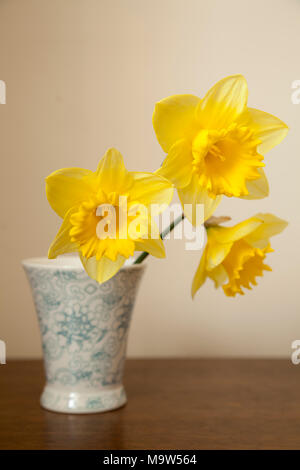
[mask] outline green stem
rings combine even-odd
[[[163,240],[185,217],[183,213],[171,223],[169,227],[162,231],[160,235]],[[139,264],[150,254],[147,252],[143,252],[135,261],[133,264]]]

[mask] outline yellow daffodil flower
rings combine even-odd
[[[204,204],[205,220],[211,215],[219,203],[222,195],[258,199],[268,195],[268,183],[263,170],[263,154],[281,142],[286,135],[288,128],[283,122],[274,116],[247,106],[248,93],[246,80],[241,74],[225,78],[214,85],[202,99],[192,95],[177,95],[166,98],[156,104],[153,116],[153,126],[160,145],[167,154],[162,166],[157,172],[173,182],[178,191],[182,205],[191,204],[185,208],[185,214],[191,222],[195,224],[195,212],[196,204]]]
[[[49,250],[48,257],[52,259],[64,253],[78,252],[85,269],[91,277],[101,283],[112,277],[122,266],[127,258],[133,255],[135,251],[145,251],[159,258],[165,257],[164,245],[159,235],[158,228],[150,217],[155,213],[150,211],[150,206],[154,203],[157,215],[171,201],[173,194],[172,184],[167,180],[159,175],[154,175],[150,173],[130,172],[126,170],[122,156],[116,149],[109,149],[100,161],[96,172],[79,168],[69,168],[58,170],[46,178],[46,192],[49,203],[56,213],[63,218],[63,223]],[[113,234],[108,232],[112,225],[114,221],[114,229]],[[110,212],[114,217],[108,218],[109,207],[114,210]],[[103,221],[102,233],[97,230]],[[151,235],[147,231],[151,225]]]
[[[269,238],[281,232],[287,226],[287,222],[271,214],[263,214],[259,213],[253,217],[246,220],[232,227],[228,227],[214,226],[207,228],[207,242],[192,284],[192,295],[193,297],[209,276],[214,282],[216,288],[222,286],[224,293],[228,296],[234,296],[238,293],[244,295],[242,288],[252,289],[251,284],[256,285],[256,276],[262,276],[264,270],[272,270],[264,262],[267,253],[272,251]]]

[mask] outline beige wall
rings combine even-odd
[[[267,156],[267,172],[271,185],[271,197],[262,201],[225,200],[217,214],[231,214],[235,221],[261,211],[272,211],[291,222],[284,234],[274,240],[275,253],[269,257],[274,271],[266,275],[255,290],[238,299],[229,299],[207,283],[193,303],[190,297],[190,283],[199,260],[195,253],[183,251],[183,242],[168,241],[166,261],[151,259],[137,302],[130,338],[129,350],[130,356],[289,356],[291,340],[300,338],[300,313],[299,244],[300,213],[297,206],[300,194],[300,157],[299,153],[300,107],[291,103],[291,82],[300,78],[299,59],[300,31],[300,2],[296,0],[208,0],[0,0],[0,78],[7,84],[7,105],[0,105],[1,193],[1,297],[0,338],[6,340],[8,357],[35,357],[41,355],[38,329],[29,288],[20,264],[22,258],[45,254],[60,222],[49,207],[44,194],[44,177],[57,168],[72,166],[94,168],[107,147],[115,146],[122,152],[130,169],[155,170],[160,164],[163,155],[152,130],[151,117],[155,102],[171,94],[188,92],[201,95],[218,79],[233,73],[243,73],[248,80],[251,105],[278,115],[289,124],[291,131],[286,141]]]

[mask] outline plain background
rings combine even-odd
[[[299,226],[300,166],[299,143],[300,105],[291,104],[292,82],[300,78],[299,61],[300,33],[300,2],[296,0],[35,0],[0,0],[0,77],[7,85],[7,104],[0,105],[1,197],[0,235],[1,239],[1,297],[0,338],[6,341],[8,357],[41,357],[39,333],[30,291],[20,263],[23,258],[45,255],[61,221],[48,205],[44,190],[44,177],[58,168],[73,166],[95,169],[100,158],[108,147],[115,146],[123,153],[128,169],[153,171],[161,164],[163,153],[154,135],[151,118],[155,102],[171,94],[190,93],[202,96],[213,83],[229,74],[242,73],[247,78],[249,89],[249,105],[277,115],[289,125],[291,130],[285,141],[266,156],[266,168],[271,190],[270,197],[261,201],[224,199],[216,214],[232,215],[235,222],[262,211],[275,213],[290,222],[288,229],[271,242],[275,251],[267,260],[274,270],[260,280],[258,286],[243,297],[230,299],[207,282],[193,302],[190,297],[191,281],[199,261],[197,253],[184,251],[184,241],[167,241],[167,260],[151,259],[138,296],[129,341],[129,356],[257,356],[288,357],[291,353],[291,341],[300,338]]]

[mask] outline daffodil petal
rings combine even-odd
[[[159,229],[156,223],[152,219],[152,224],[149,220],[148,234],[148,238],[143,238],[135,240],[135,251],[144,251],[158,258],[165,258],[165,248],[162,240],[160,236]]]
[[[202,224],[206,220],[211,216],[216,209],[219,204],[221,200],[222,196],[218,196],[214,198],[212,198],[209,196],[207,191],[202,189],[199,185],[196,176],[194,175],[191,180],[190,184],[183,188],[178,188],[178,193],[181,203],[183,207],[184,213],[187,218],[194,226]],[[200,210],[197,214],[197,205],[203,204],[203,212],[202,215]],[[198,210],[200,209],[198,206]]]
[[[232,248],[233,242],[225,243],[218,243],[211,241],[207,244],[207,251],[206,270],[211,271],[219,265],[220,265]],[[210,237],[209,233],[210,229],[209,228],[208,235],[208,239],[210,239]]]
[[[156,173],[170,180],[174,184],[176,188],[181,188],[186,186],[190,183],[192,174],[192,164],[193,160],[192,153],[191,144],[187,141],[183,139],[178,141],[170,148],[169,153],[166,157],[162,165],[162,167],[157,170]]]
[[[267,197],[269,194],[269,185],[264,170],[261,168],[257,168],[258,173],[260,173],[261,177],[257,179],[249,181],[246,182],[246,186],[248,191],[248,195],[242,196],[239,198],[251,200],[252,199],[261,199]]]
[[[261,221],[256,217],[252,217],[235,225],[231,227],[222,227],[220,226],[216,227],[212,227],[208,229],[208,237],[216,242],[216,243],[223,244],[231,243],[247,236],[251,233],[255,231],[261,225]]]
[[[205,248],[201,258],[201,259],[193,279],[192,283],[191,294],[193,299],[196,293],[204,283],[206,279],[207,275],[206,268],[206,256],[207,252]]]
[[[158,141],[165,152],[168,153],[172,145],[177,141],[188,136],[192,136],[195,131],[197,124],[195,118],[195,110],[200,100],[201,99],[193,95],[174,95],[162,100],[156,104],[153,116],[153,125]]]
[[[252,108],[247,108],[244,112],[240,119],[241,123],[251,127],[251,128],[255,130],[257,137],[261,142],[258,146],[258,151],[263,154],[264,154],[280,143],[284,139],[288,132],[288,126],[282,121],[278,118],[268,113]]]
[[[101,260],[96,260],[96,257],[86,258],[80,254],[80,258],[84,267],[84,268],[89,276],[100,284],[108,280],[116,274],[121,268],[125,262],[126,258],[120,255],[118,255],[115,261],[113,261],[105,256],[102,256]]]
[[[221,129],[226,127],[237,119],[237,118],[244,110],[247,104],[248,92],[246,79],[241,75],[233,75],[225,78],[216,83],[208,92],[203,99],[198,105],[196,113],[197,118],[201,126],[206,129]]]
[[[130,190],[129,195],[131,201],[136,201],[148,207],[152,204],[152,215],[158,214],[168,206],[172,199],[174,190],[171,182],[158,174],[138,172],[131,172],[133,179],[133,184]]]
[[[213,270],[208,273],[209,277],[214,281],[215,287],[216,288],[220,287],[227,282],[228,282],[228,275],[225,269],[221,263],[220,265],[216,266]]]
[[[146,239],[142,239],[140,240],[135,242],[135,250],[138,251],[144,251],[155,257],[160,258],[165,258],[166,254],[165,253],[165,248],[162,240],[160,237],[157,239],[152,239],[150,238]]]
[[[275,216],[275,215],[268,213],[259,213],[255,215],[256,219],[260,221],[259,225],[253,232],[248,235],[245,239],[249,244],[257,248],[263,249],[269,244],[269,240],[271,237],[280,233],[287,227],[288,223],[284,220]]]
[[[62,254],[74,252],[78,250],[78,246],[77,243],[72,242],[70,235],[70,230],[72,226],[70,222],[70,218],[73,212],[74,212],[74,208],[71,208],[66,215],[58,232],[55,238],[50,246],[48,253],[48,258],[53,259]]]
[[[96,172],[100,189],[108,193],[113,191],[120,194],[124,193],[129,190],[133,182],[132,176],[130,174],[127,170],[124,163],[123,157],[119,151],[113,148],[107,150],[104,156],[100,161]]]
[[[89,198],[90,194],[94,187],[95,182],[94,177],[94,173],[90,170],[78,168],[64,168],[66,169],[61,169],[49,175],[46,179],[46,193],[49,203],[52,208],[59,216],[63,218],[69,209],[83,201]]]

